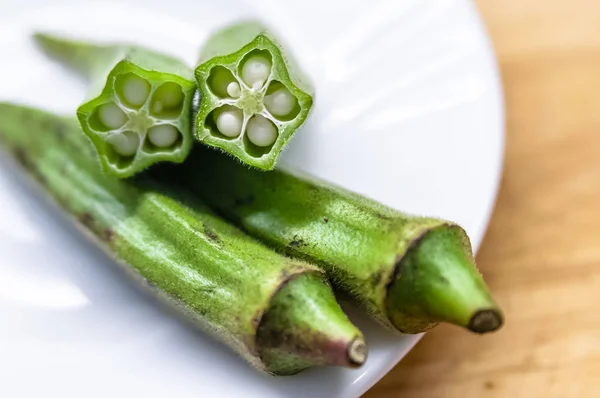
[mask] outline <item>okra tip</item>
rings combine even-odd
[[[356,337],[351,343],[348,347],[347,351],[348,365],[350,367],[360,367],[366,361],[367,357],[367,345],[365,341],[362,337]]]
[[[353,325],[339,306],[327,281],[318,273],[302,275],[289,282],[275,294],[260,324],[257,335],[257,343],[260,348],[260,356],[269,373],[280,375],[291,375],[313,366],[337,366],[355,368],[361,366],[367,359],[367,345],[361,331]]]
[[[482,334],[493,332],[497,330],[502,326],[504,321],[502,313],[499,309],[493,308],[483,309],[477,311],[471,318],[467,327],[471,331],[475,333]]]
[[[439,323],[447,323],[462,327],[474,333],[483,334],[498,330],[504,322],[502,312],[494,300],[481,274],[475,264],[466,232],[457,225],[445,224],[425,232],[402,257],[397,265],[397,274],[389,287],[386,302],[387,311],[390,321],[400,332],[412,334],[426,331]]]

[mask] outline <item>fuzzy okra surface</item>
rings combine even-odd
[[[406,214],[326,182],[282,168],[269,172],[251,169],[208,148],[197,148],[196,152],[172,174],[174,178],[205,200],[209,205],[245,230],[277,250],[322,266],[338,289],[386,327],[404,333],[420,333],[442,322],[453,323],[477,333],[486,333],[497,329],[502,325],[503,317],[475,264],[469,238],[462,227],[445,220]]]
[[[63,118],[31,108],[0,103],[0,148],[13,156],[42,191],[56,203],[130,274],[202,328],[237,352],[257,368],[272,374],[283,375],[296,373],[309,367],[322,365],[359,366],[366,360],[366,346],[361,333],[348,319],[339,306],[324,275],[315,266],[279,255],[217,217],[202,202],[169,184],[144,174],[128,180],[111,177],[101,172],[93,146],[81,131],[76,120]]]

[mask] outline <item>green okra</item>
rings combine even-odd
[[[445,220],[408,215],[328,183],[281,168],[271,172],[252,170],[214,151],[198,148],[201,153],[193,153],[187,161],[170,174],[205,200],[213,208],[248,232],[282,252],[320,265],[325,269],[337,288],[384,325],[404,333],[421,333],[441,322],[456,324],[477,333],[485,333],[498,329],[503,322],[503,315],[491,296],[481,275],[476,268],[468,236],[460,226]]]
[[[194,142],[191,109],[196,88],[192,69],[175,58],[143,48],[125,44],[109,44],[103,45],[71,40],[37,32],[34,37],[39,46],[50,56],[75,70],[89,81],[87,99],[77,110],[77,116],[84,132],[91,140],[99,156],[103,170],[108,174],[122,178],[130,177],[155,163],[164,161],[178,163],[187,157]]]
[[[74,119],[60,117],[34,109],[8,104],[0,104],[0,146],[13,156],[46,193],[97,243],[140,283],[153,291],[258,368],[271,374],[288,375],[316,365],[360,366],[366,359],[366,347],[362,334],[348,319],[339,306],[322,272],[314,266],[278,254],[214,215],[205,205],[185,193],[153,179],[146,173],[127,180],[110,177],[102,173],[93,154],[94,150]]]
[[[196,136],[199,141],[233,155],[246,164],[260,169],[269,170],[273,168],[281,152],[297,129],[304,123],[312,107],[314,91],[309,80],[300,69],[290,54],[286,52],[275,36],[258,22],[246,21],[225,28],[214,33],[203,48],[195,74],[201,97],[196,118]]]

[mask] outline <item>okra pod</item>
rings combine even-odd
[[[34,109],[7,104],[0,104],[0,145],[13,156],[47,194],[97,243],[142,285],[148,287],[207,331],[226,344],[259,369],[277,375],[293,374],[312,366],[323,365],[360,366],[366,359],[366,347],[362,334],[348,319],[339,306],[322,272],[314,266],[278,254],[214,215],[205,205],[180,190],[175,190],[145,174],[127,180],[110,177],[102,173],[93,154],[94,150],[74,119],[63,118]]]
[[[214,33],[203,48],[195,74],[201,97],[196,118],[196,137],[200,141],[230,154],[251,166],[266,170],[273,168],[281,152],[294,133],[304,122],[308,116],[313,102],[311,85],[290,54],[286,52],[276,37],[258,22],[248,21],[230,26]]]
[[[326,270],[335,287],[388,328],[410,334],[424,332],[442,321],[458,325],[477,333],[485,333],[498,329],[503,321],[503,315],[491,296],[485,283],[475,264],[468,236],[460,226],[445,220],[408,215],[331,184],[281,168],[267,173],[250,169],[227,157],[205,148],[197,148],[202,153],[195,153],[171,175],[204,199],[210,206],[245,230],[281,252],[318,264]]]
[[[37,32],[35,38],[40,47],[50,56],[75,70],[90,81],[86,101],[77,108],[77,116],[84,132],[91,140],[99,156],[103,170],[108,174],[122,178],[130,177],[155,163],[165,161],[179,163],[187,157],[193,143],[192,120],[191,110],[195,89],[193,70],[175,58],[139,47],[123,44],[111,44],[103,45],[71,40]]]

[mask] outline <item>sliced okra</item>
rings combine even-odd
[[[243,22],[216,32],[203,48],[195,75],[202,97],[196,117],[196,138],[207,145],[216,147],[235,156],[249,165],[266,170],[273,169],[282,150],[295,132],[304,122],[308,116],[313,102],[313,90],[309,81],[302,73],[291,57],[264,26],[255,22]]]
[[[141,48],[122,44],[102,45],[69,40],[44,34],[36,34],[35,38],[45,52],[65,64],[76,69],[90,80],[88,98],[77,110],[77,115],[83,131],[93,143],[106,173],[122,178],[130,177],[155,163],[163,161],[181,163],[189,154],[193,142],[191,109],[195,88],[192,70],[180,61],[165,55]]]

